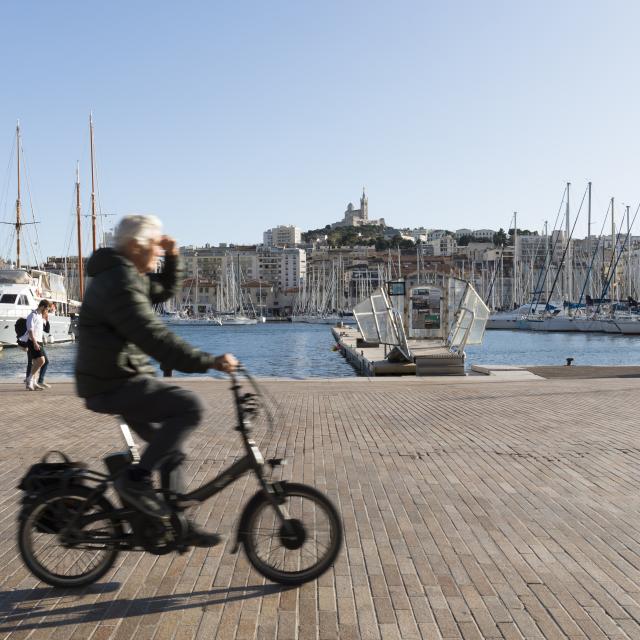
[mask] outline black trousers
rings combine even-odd
[[[183,491],[182,483],[176,461],[183,458],[182,448],[187,437],[198,426],[204,412],[204,408],[200,400],[194,393],[175,385],[170,385],[148,376],[136,376],[127,381],[123,386],[113,391],[86,398],[86,408],[99,413],[121,415],[132,430],[149,444],[141,455],[139,467],[151,471],[160,467],[164,482],[166,475],[170,477],[172,489]]]
[[[49,362],[49,360],[44,347],[44,344],[40,344],[40,352],[35,352],[32,346],[28,347],[27,350],[28,361],[26,371],[26,380],[31,376],[32,362],[34,358],[33,353],[40,353],[34,357],[44,357],[45,361],[38,373],[38,383],[43,384]]]

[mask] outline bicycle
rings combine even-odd
[[[252,418],[262,409],[273,427],[273,419],[256,382],[245,369],[240,369],[237,375],[231,374],[231,389],[235,400],[238,430],[246,453],[208,482],[188,493],[178,493],[171,489],[168,477],[162,474],[160,491],[170,508],[171,515],[162,519],[149,517],[128,506],[115,507],[105,494],[119,475],[132,463],[140,459],[129,426],[120,424],[128,449],[103,458],[109,473],[92,471],[62,455],[64,462],[50,463],[46,456],[41,463],[32,466],[18,486],[25,492],[19,518],[18,543],[23,561],[34,575],[48,584],[59,587],[82,587],[99,580],[112,567],[120,551],[144,551],[160,555],[175,551],[185,553],[190,547],[181,542],[186,533],[187,523],[183,513],[189,507],[209,499],[249,472],[254,473],[260,486],[258,491],[246,504],[240,516],[231,553],[236,553],[242,545],[249,560],[259,573],[272,581],[287,585],[299,585],[318,577],[332,566],[341,548],[343,535],[341,518],[329,498],[313,487],[298,483],[268,480],[263,456],[250,435]],[[283,459],[274,458],[266,461],[272,471],[283,464]],[[254,392],[243,390],[243,383],[249,383]]]

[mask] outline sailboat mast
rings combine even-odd
[[[592,204],[592,184],[590,180],[588,183],[588,229],[587,244],[589,255],[592,255],[591,226]],[[593,296],[592,278],[591,269],[588,274],[588,278],[589,280],[588,285],[589,294]]]
[[[566,275],[566,281],[565,296],[569,302],[572,298],[572,291],[573,277],[572,270],[573,262],[570,247],[570,186],[571,182],[567,182],[566,216],[566,258],[564,266]]]
[[[627,282],[627,296],[632,298],[631,287],[631,253],[630,249],[631,245],[630,226],[630,207],[628,204],[626,207],[627,221]]]
[[[20,269],[21,263],[21,251],[20,236],[22,224],[21,221],[21,186],[20,163],[20,126],[18,121],[16,128],[16,142],[17,164],[17,188],[16,211],[16,221],[15,225],[16,231],[16,267]]]
[[[614,197],[612,197],[611,200],[611,234],[612,258],[612,264],[615,259],[615,255],[617,247],[616,229],[615,225],[614,208]],[[615,277],[614,279],[614,287],[615,285]]]
[[[612,251],[616,250],[615,249],[616,241],[616,232],[614,212],[614,196],[611,199],[611,212],[612,216],[611,221],[611,235]]]
[[[591,226],[592,222],[591,220],[592,204],[591,206],[592,198],[592,182],[589,181],[588,184],[588,237],[587,235],[588,240],[587,244],[590,251],[591,249]]]
[[[194,252],[195,268],[195,305],[194,314],[197,318],[199,311],[199,280],[198,257],[198,251]]]
[[[517,212],[514,212],[514,237],[513,260],[513,274],[512,272],[513,279],[512,288],[514,309],[517,308],[518,294],[518,239],[517,216]]]
[[[79,163],[77,163],[76,174],[76,212],[77,232],[78,254],[78,268],[79,292],[80,300],[83,300],[84,288],[83,259],[82,252],[81,214],[80,191]]]
[[[90,128],[90,146],[91,168],[91,211],[92,233],[92,248],[95,253],[96,250],[96,220],[95,197],[95,177],[94,154],[94,143],[93,126],[92,113],[90,113],[90,118],[89,122]]]

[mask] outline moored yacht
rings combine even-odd
[[[537,303],[535,304],[529,303],[520,306],[512,311],[507,311],[495,312],[491,314],[486,325],[486,329],[527,329],[526,322],[528,318],[536,319],[542,316],[546,309],[550,314],[556,314],[560,312],[559,308],[552,304]]]
[[[15,322],[20,318],[26,318],[30,312],[36,308],[41,299],[47,299],[56,304],[56,312],[49,315],[50,333],[44,337],[47,342],[62,342],[75,340],[75,326],[74,319],[77,314],[79,303],[68,300],[63,275],[38,270],[16,269],[0,270],[0,344],[7,346],[16,346]]]
[[[239,314],[232,314],[228,315],[224,315],[220,317],[221,324],[225,326],[253,325],[258,324],[258,319],[254,317],[249,317],[245,315]]]

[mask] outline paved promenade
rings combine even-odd
[[[229,555],[229,545],[161,557],[132,553],[122,554],[115,568],[94,587],[75,592],[53,589],[33,579],[20,562],[15,541],[18,491],[14,488],[25,468],[48,449],[59,448],[99,469],[101,456],[122,447],[115,419],[86,412],[67,383],[45,392],[27,393],[15,384],[0,384],[0,638],[148,639],[235,638],[239,639],[386,638],[543,638],[640,639],[640,379],[543,380],[534,377],[512,381],[501,378],[299,381],[269,381],[265,386],[278,402],[279,429],[269,433],[259,425],[255,435],[265,454],[289,457],[284,476],[316,485],[337,501],[345,522],[346,545],[335,567],[318,581],[290,591],[268,583],[250,568],[244,554]],[[185,384],[202,394],[210,410],[207,422],[190,441],[188,475],[194,484],[219,471],[240,453],[227,382],[194,380]],[[255,490],[255,480],[247,477],[198,509],[197,520],[214,530],[231,534],[241,507]]]

